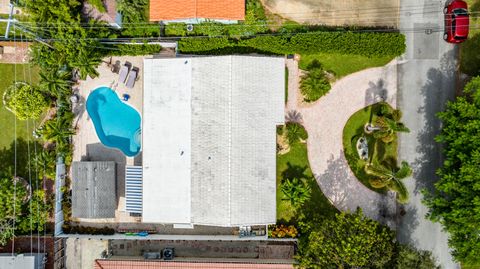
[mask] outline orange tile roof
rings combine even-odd
[[[172,20],[191,19],[199,18],[229,20],[244,20],[245,16],[245,0],[165,0],[150,0],[150,21]]]
[[[190,262],[176,262],[172,261],[168,262],[164,261],[149,261],[115,260],[96,260],[95,262],[94,269],[292,269],[294,268],[292,264],[267,264],[245,263],[226,263]]]

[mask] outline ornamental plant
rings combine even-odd
[[[23,83],[17,83],[9,87],[4,94],[4,103],[7,108],[16,115],[19,120],[37,119],[48,106],[48,103],[45,97],[42,93],[38,88],[22,82]]]

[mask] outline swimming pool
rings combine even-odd
[[[132,107],[122,102],[114,91],[107,87],[99,87],[89,94],[86,104],[86,108],[89,115],[92,120],[98,137],[105,146],[121,150],[125,155],[131,157],[136,155],[140,152],[141,146],[141,118],[139,113]]]

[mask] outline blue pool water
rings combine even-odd
[[[122,102],[114,91],[107,87],[99,87],[89,94],[86,104],[86,108],[89,115],[93,122],[97,134],[100,140],[105,146],[119,149],[127,156],[131,157],[136,155],[140,152],[141,146],[141,118],[139,113],[132,107]]]

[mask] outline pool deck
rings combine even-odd
[[[124,93],[130,95],[130,99],[125,103],[131,105],[143,116],[143,59],[152,57],[150,56],[139,56],[137,57],[127,56],[121,57],[112,57],[112,64],[119,60],[122,66],[127,61],[131,63],[133,67],[137,67],[140,69],[139,78],[132,90],[128,89],[123,83],[119,82],[119,75],[112,72],[110,66],[103,62],[97,69],[99,76],[94,79],[88,77],[85,81],[80,81],[77,87],[80,99],[78,104],[74,105],[76,134],[73,138],[74,150],[73,161],[115,161],[117,166],[117,184],[116,189],[118,200],[118,205],[115,219],[95,220],[87,220],[90,222],[133,222],[134,218],[130,217],[128,213],[124,212],[125,206],[125,188],[124,184],[125,180],[125,165],[141,165],[141,155],[134,157],[126,157],[120,150],[105,147],[100,141],[95,131],[93,123],[85,109],[86,101],[90,92],[101,86],[106,86],[114,89],[121,100]],[[110,57],[104,59],[105,62],[110,61]]]

